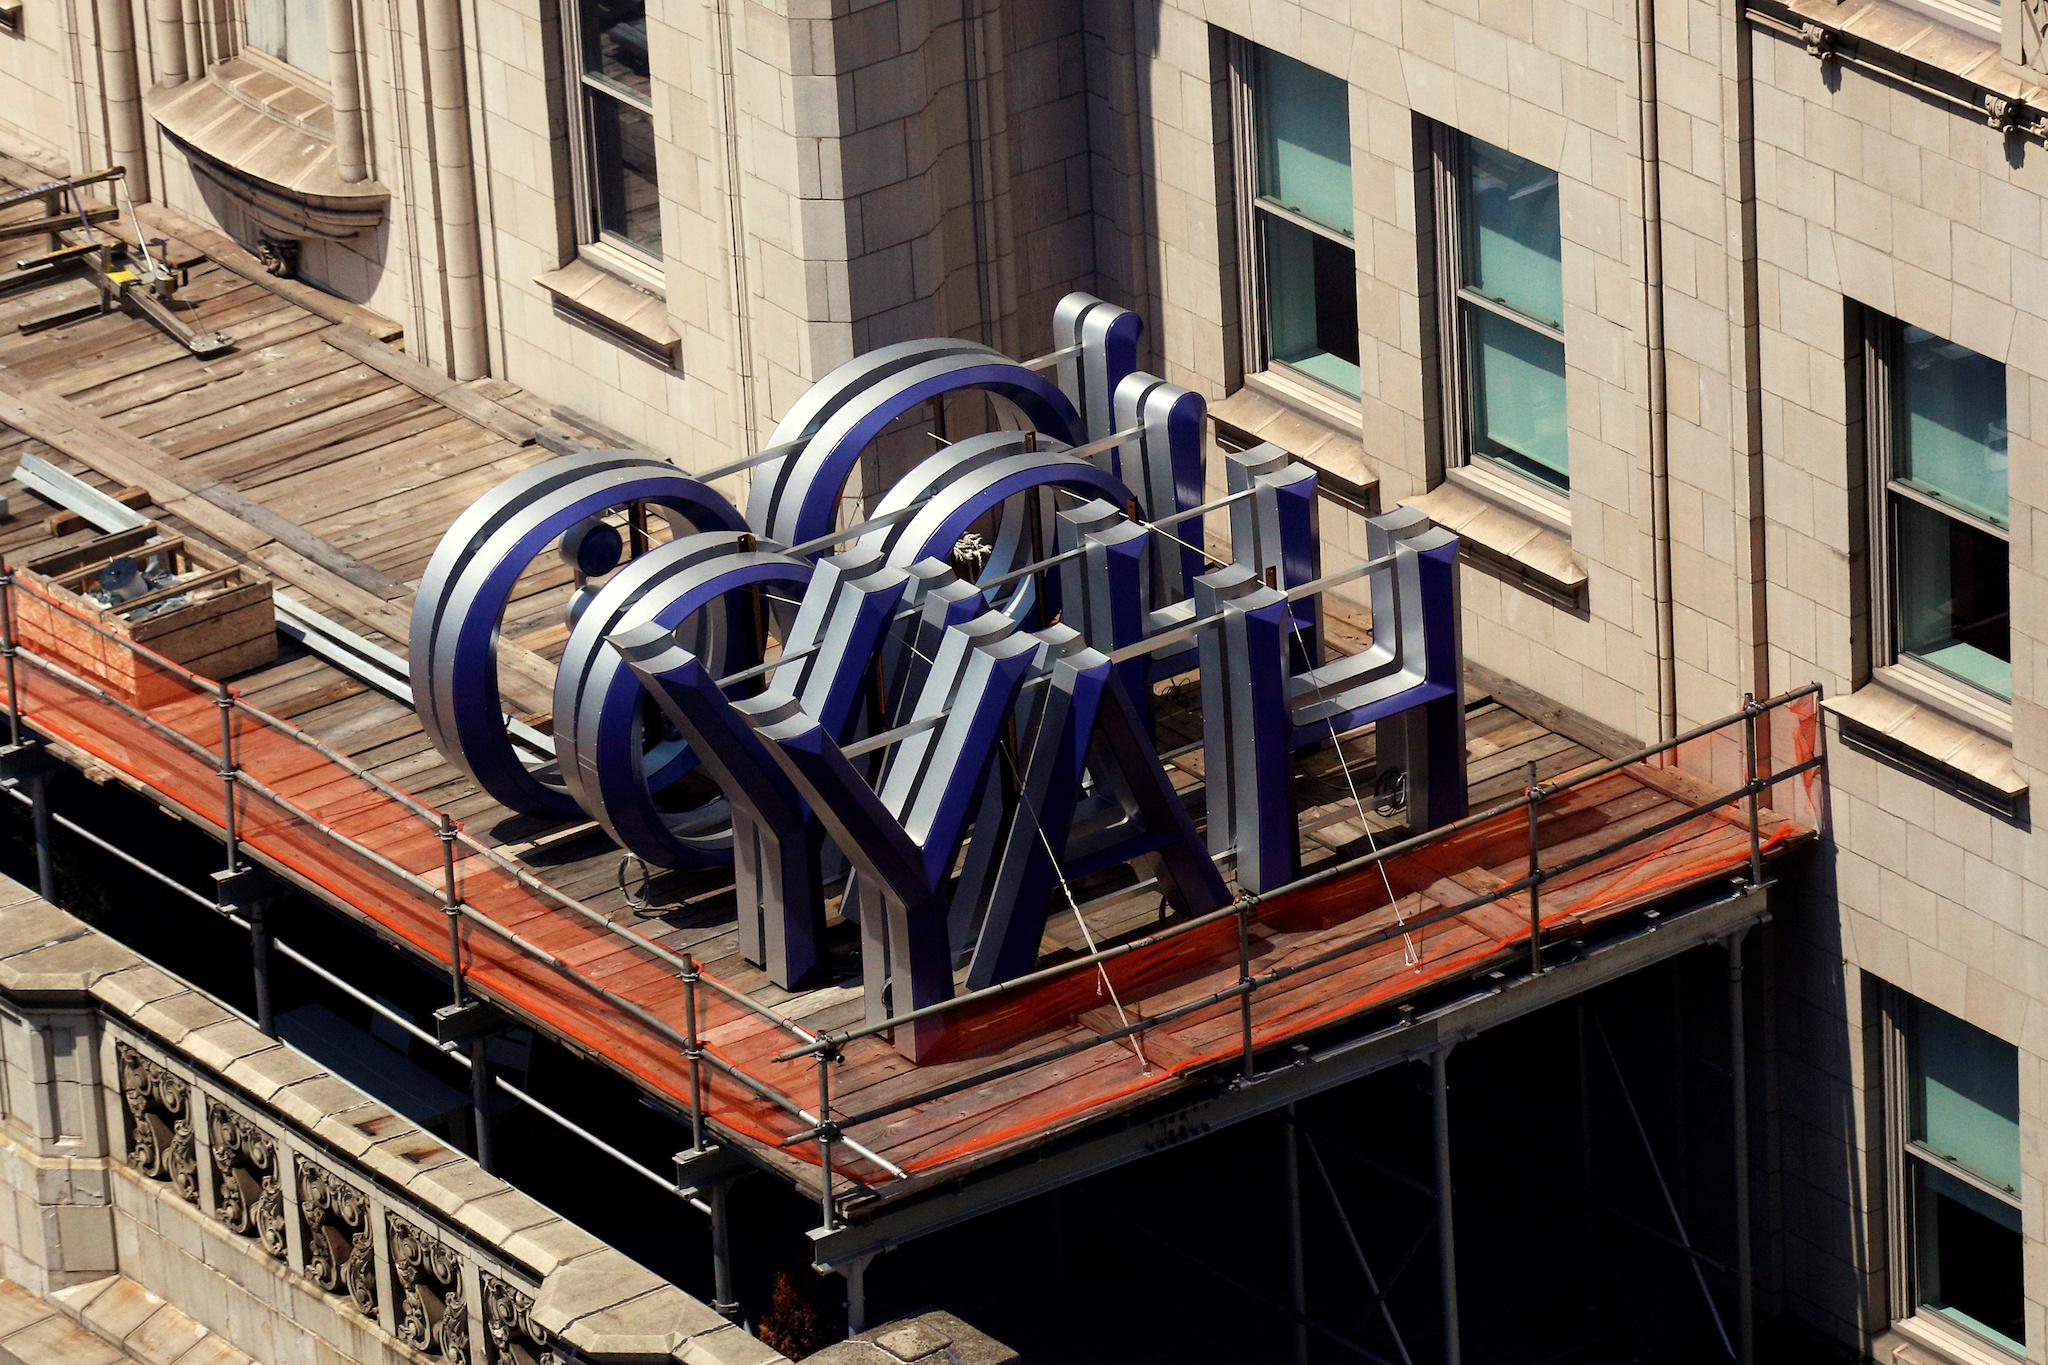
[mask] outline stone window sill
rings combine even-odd
[[[331,106],[326,99],[273,64],[239,57],[214,65],[203,78],[156,88],[144,96],[145,107],[166,133],[192,153],[194,170],[247,206],[258,221],[286,236],[310,235],[339,241],[373,228],[384,216],[389,197],[387,189],[374,180],[344,182],[336,165]]]
[[[0,0],[0,32],[17,35],[22,34],[22,15],[23,7],[22,0]]]
[[[1880,676],[1847,696],[1825,698],[1822,708],[1836,716],[1847,741],[1858,742],[1952,786],[1993,809],[2016,816],[2028,799],[2028,786],[2014,766],[2010,743],[1950,714],[1920,694],[1912,680],[1901,678],[1895,669],[1885,669]]]
[[[535,282],[549,293],[557,310],[572,316],[620,340],[666,366],[675,367],[680,357],[680,336],[668,323],[666,300],[662,296],[605,269],[581,256],[563,267],[536,277]]]
[[[1873,1344],[1873,1358],[1888,1365],[2017,1365],[2019,1358],[1964,1333],[1951,1324],[1922,1315],[1899,1321]]]
[[[1331,491],[1369,511],[1378,508],[1378,480],[1366,464],[1359,420],[1299,383],[1267,373],[1249,374],[1240,390],[1210,407],[1209,416],[1220,443],[1232,449],[1246,449],[1268,440],[1316,469],[1336,486]]]
[[[1463,553],[1492,567],[1503,569],[1544,593],[1576,609],[1584,607],[1589,577],[1566,535],[1533,517],[1476,493],[1461,480],[1448,480],[1427,493],[1408,500],[1407,505],[1419,509],[1439,525],[1459,535]]]

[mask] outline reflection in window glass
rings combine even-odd
[[[1257,76],[1260,198],[1349,236],[1353,227],[1348,88],[1343,80],[1276,53],[1262,50],[1258,55]]]
[[[584,155],[583,192],[591,234],[657,260],[661,255],[660,199],[657,181],[645,0],[579,0],[576,26],[579,61],[575,76],[581,95]]]
[[[1895,650],[1908,656],[2003,699],[2011,696],[2010,591],[2008,567],[2005,373],[2002,365],[1921,329],[1888,323],[1886,346],[1894,421],[1878,438],[1889,438],[1884,457]]]
[[[1450,208],[1454,221],[1443,226],[1457,240],[1457,278],[1446,283],[1456,291],[1457,362],[1462,364],[1466,410],[1455,419],[1464,432],[1464,457],[1490,462],[1558,492],[1569,491],[1558,176],[1553,171],[1474,138],[1452,134],[1445,145],[1454,183]]]
[[[1265,221],[1265,240],[1271,358],[1286,363],[1334,387],[1356,393],[1360,382],[1354,253],[1337,243],[1277,217]]]
[[[328,79],[329,56],[325,26],[325,0],[247,0],[245,15],[247,45],[268,54],[305,73],[321,80]]]
[[[583,66],[585,74],[605,80],[644,99],[650,96],[650,75],[647,50],[647,31],[644,0],[587,0],[580,9]]]
[[[1467,138],[1465,162],[1466,183],[1463,262],[1466,286],[1535,320],[1557,327],[1562,326],[1561,230],[1557,173],[1475,139]]]
[[[620,239],[653,256],[660,256],[660,203],[656,185],[654,136],[651,116],[620,101],[592,101],[595,184],[600,231],[606,236]]]
[[[1563,343],[1488,311],[1476,309],[1469,314],[1471,436],[1473,451],[1560,490],[1568,487]]]
[[[2019,1201],[2020,1146],[2017,1049],[1924,1001],[1910,1000],[1906,1015],[1908,1130],[1907,1157],[1914,1245],[1915,1303],[2015,1353],[2024,1355],[2023,1255]]]
[[[1348,87],[1344,80],[1270,51],[1256,50],[1251,64],[1253,136],[1257,163],[1253,216],[1265,317],[1262,361],[1290,369],[1351,396],[1360,392],[1356,264],[1351,235],[1353,223]]]

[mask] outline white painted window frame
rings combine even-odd
[[[1499,461],[1478,454],[1472,449],[1466,309],[1480,308],[1566,346],[1565,331],[1516,311],[1471,289],[1463,284],[1462,251],[1463,202],[1462,196],[1465,132],[1431,120],[1428,125],[1432,169],[1438,338],[1439,387],[1445,478],[1467,485],[1481,495],[1516,506],[1544,524],[1569,535],[1570,494]]]
[[[595,128],[587,110],[591,99],[611,99],[653,117],[652,93],[644,99],[585,70],[580,10],[583,0],[562,0],[560,5],[565,111],[569,132],[572,190],[579,252],[601,266],[636,280],[657,292],[663,287],[662,257],[604,229],[595,178]]]
[[[1863,426],[1869,582],[1867,586],[1873,675],[1966,722],[2005,736],[2011,735],[2011,700],[1902,652],[1899,648],[1894,497],[1907,499],[2008,544],[2008,576],[2010,572],[2010,531],[1906,486],[1892,475],[1897,428],[1893,410],[1894,371],[1905,323],[1877,309],[1859,305],[1863,376]]]
[[[2023,1206],[2020,1198],[1985,1181],[1935,1153],[1922,1149],[1911,1138],[1909,1041],[1906,1019],[1913,996],[1889,983],[1878,983],[1877,998],[1881,1046],[1884,1159],[1888,1190],[1887,1251],[1889,1262],[1889,1319],[1900,1332],[1959,1365],[2007,1365],[2025,1358],[1938,1315],[1919,1311],[1917,1287],[1917,1247],[1912,1176],[1915,1162],[1928,1165],[2019,1211]]]
[[[1356,276],[1356,235],[1339,232],[1263,198],[1259,192],[1261,169],[1258,148],[1256,69],[1259,46],[1237,35],[1229,36],[1229,71],[1236,209],[1240,266],[1238,274],[1245,371],[1282,378],[1287,386],[1306,390],[1312,402],[1334,403],[1347,410],[1355,408],[1360,396],[1330,384],[1271,355],[1270,322],[1266,300],[1266,256],[1264,224],[1271,217],[1342,246],[1352,257]]]

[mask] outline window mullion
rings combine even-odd
[[[1564,343],[1565,337],[1561,329],[1532,317],[1466,286],[1460,285],[1457,290],[1457,296],[1461,301],[1475,305],[1495,314],[1507,321],[1520,325],[1539,333],[1560,344]]]
[[[1356,241],[1353,235],[1338,231],[1261,196],[1255,196],[1253,201],[1256,209],[1342,246],[1348,250],[1355,250]]]
[[[1929,1148],[1917,1140],[1909,1139],[1906,1145],[1906,1156],[1937,1169],[1977,1191],[2017,1211],[2023,1207],[2019,1196],[1981,1177],[1960,1164]]]
[[[2009,543],[2009,530],[1975,515],[1940,497],[1927,493],[1900,479],[1892,479],[1886,484],[1888,492],[1940,513],[1948,518],[1987,536]]]

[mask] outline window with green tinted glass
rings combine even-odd
[[[1253,48],[1243,63],[1250,95],[1248,116],[1252,172],[1250,223],[1258,308],[1264,324],[1256,363],[1281,365],[1354,396],[1360,387],[1356,269],[1354,248],[1348,88],[1344,80],[1274,52]]]
[[[1905,1062],[1905,1170],[1913,1251],[1913,1305],[2015,1353],[2024,1355],[2018,1080],[2017,1051],[2012,1045],[1920,1000],[1907,998],[1902,1013]]]
[[[1437,139],[1441,253],[1446,273],[1444,322],[1453,339],[1447,353],[1448,430],[1454,434],[1455,459],[1484,461],[1558,493],[1569,489],[1559,191],[1557,172],[1473,137],[1440,128]]]
[[[2004,365],[1917,327],[1878,317],[1871,322],[1868,432],[1872,434],[1881,539],[1879,599],[1889,617],[1891,653],[2005,700],[2011,696],[2010,591],[2008,561],[2006,382]]]
[[[581,138],[581,196],[586,240],[601,240],[655,261],[661,257],[661,228],[645,0],[574,0],[575,69],[570,73],[578,95],[577,109]]]

